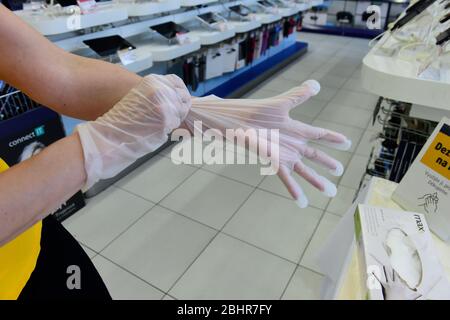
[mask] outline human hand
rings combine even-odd
[[[168,135],[181,124],[186,117],[191,105],[191,95],[181,79],[174,75],[163,76],[159,75],[150,75],[145,78],[111,109],[107,113],[95,120],[78,125],[76,130],[78,131],[83,149],[87,178],[85,189],[89,189],[99,180],[113,177],[130,165],[139,158],[157,149],[168,140]]]
[[[336,186],[328,180],[303,163],[301,159],[303,157],[318,163],[327,168],[332,175],[339,176],[343,174],[344,169],[342,164],[325,153],[308,145],[311,141],[320,143],[341,150],[348,150],[351,145],[351,141],[341,134],[325,129],[312,126],[290,118],[289,111],[306,101],[321,90],[318,81],[310,80],[301,85],[275,97],[264,99],[221,99],[215,96],[193,99],[191,109],[185,121],[185,125],[191,132],[198,131],[202,133],[209,129],[219,131],[225,138],[227,129],[241,129],[245,132],[249,129],[279,129],[279,141],[273,146],[269,141],[268,154],[273,162],[279,163],[279,167],[275,168],[278,175],[300,207],[304,208],[308,206],[307,197],[291,174],[294,171],[327,196],[332,197],[336,195]],[[247,147],[256,145],[260,156],[263,142],[261,137],[247,137]],[[202,125],[195,125],[200,121]]]

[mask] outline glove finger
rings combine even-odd
[[[301,155],[310,160],[318,163],[325,168],[328,169],[330,174],[334,176],[342,176],[344,169],[342,163],[322,151],[312,147],[305,144],[299,146]]]
[[[309,203],[307,198],[305,194],[300,186],[297,182],[292,176],[290,171],[286,166],[282,165],[278,171],[278,175],[281,180],[288,190],[289,192],[296,202],[297,205],[301,208],[305,208],[307,207]]]
[[[334,184],[324,177],[318,174],[317,172],[300,161],[294,165],[294,171],[312,185],[320,191],[327,197],[332,197],[336,196],[337,192],[337,188]]]
[[[310,99],[311,97],[316,95],[320,90],[320,85],[317,81],[313,80],[308,80],[301,85],[293,88],[288,91],[269,99],[273,99],[273,105],[279,105],[285,107],[290,110],[300,105]]]
[[[311,140],[319,143],[336,149],[345,151],[350,149],[352,142],[344,135],[334,131],[328,129],[317,127],[312,126],[292,119],[290,128],[292,131],[298,138],[306,140]]]

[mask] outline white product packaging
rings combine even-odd
[[[238,57],[239,46],[236,42],[232,44],[225,44],[223,47],[224,57],[223,68],[223,72],[226,73],[230,72],[234,72],[236,68],[236,64]]]
[[[206,80],[214,78],[222,75],[224,71],[223,72],[225,54],[223,49],[219,47],[215,47],[217,48],[212,48],[208,49],[206,59],[206,67],[205,78]]]
[[[358,205],[355,215],[355,234],[358,247],[360,270],[362,277],[363,292],[366,292],[366,298],[372,300],[439,300],[450,299],[450,283],[437,255],[431,235],[424,215],[418,213],[401,211],[385,208],[362,205]]]
[[[444,117],[437,126],[404,176],[393,194],[392,199],[406,210],[423,213],[426,217],[432,231],[444,241],[450,242],[450,119]]]

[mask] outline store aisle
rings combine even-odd
[[[317,79],[322,85],[322,93],[291,112],[294,119],[342,132],[353,140],[351,152],[333,151],[328,152],[348,167],[341,178],[331,178],[338,186],[338,196],[330,201],[305,183],[300,182],[309,197],[311,206],[303,211],[295,205],[276,176],[260,176],[257,166],[220,166],[174,165],[170,159],[170,150],[166,150],[130,175],[89,202],[86,208],[63,223],[85,248],[99,270],[114,298],[171,299],[231,298],[236,299],[305,299],[318,297],[322,278],[314,262],[314,255],[328,234],[338,222],[352,200],[368,160],[372,132],[368,125],[378,97],[367,93],[361,86],[360,79],[361,60],[368,51],[368,40],[300,33],[299,39],[310,43],[310,50],[307,54],[249,93],[246,97],[261,98],[276,95],[308,79]],[[323,170],[313,165],[319,172]]]

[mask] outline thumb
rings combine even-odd
[[[311,98],[319,93],[321,87],[319,83],[315,80],[307,80],[299,86],[295,87],[284,93],[273,98],[277,99],[282,100],[284,105],[290,110],[302,104]]]

